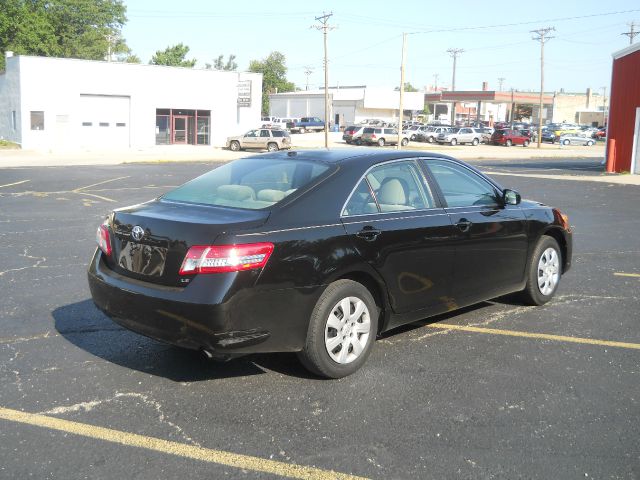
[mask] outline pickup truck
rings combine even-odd
[[[286,124],[286,128],[293,133],[294,132],[304,133],[307,131],[323,131],[325,126],[323,121],[317,117],[303,117],[296,121],[289,122]]]

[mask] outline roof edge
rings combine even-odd
[[[632,44],[629,46],[623,49],[617,51],[613,53],[612,54],[613,59],[616,60],[635,52],[639,50],[640,50],[640,43],[635,43],[637,44]]]

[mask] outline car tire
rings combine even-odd
[[[304,127],[302,127],[299,129],[299,133],[301,134],[304,134],[306,131]]]
[[[523,147],[528,147],[530,142],[527,140],[526,139],[523,143]]]
[[[593,146],[594,144],[594,142],[590,140],[588,142],[587,140],[586,146]]]
[[[427,142],[429,143],[433,143],[435,142],[435,138],[432,136],[431,136],[427,138]]]
[[[357,139],[354,141],[355,145],[359,146],[363,144],[362,143],[361,139]]]
[[[479,142],[480,143],[478,139],[476,138],[474,138],[472,142],[471,142],[473,146],[478,146]]]
[[[401,141],[401,146],[407,146],[409,142],[409,139],[405,138],[404,137]]]
[[[267,150],[270,152],[274,152],[279,150],[277,143],[273,142],[269,142],[267,145]]]
[[[566,139],[562,141],[562,145],[566,146],[569,145],[570,145],[570,141]]]
[[[377,332],[379,309],[368,289],[358,282],[342,278],[332,283],[327,287],[318,300],[311,315],[307,336],[303,350],[298,353],[298,357],[303,365],[312,373],[327,378],[342,378],[355,372],[365,363],[371,351]],[[349,317],[345,319],[344,311],[346,306],[349,310]],[[342,341],[338,338],[342,335]]]
[[[231,141],[229,145],[229,149],[232,151],[240,151],[240,143],[237,141]]]
[[[380,138],[377,142],[378,146],[382,147],[385,146],[385,140],[384,138]]]
[[[412,141],[415,141],[416,140],[416,136],[415,135],[411,135],[409,139]]]
[[[507,139],[505,143],[505,146],[508,147],[512,146],[512,141],[509,139]]]
[[[540,239],[528,261],[527,268],[527,281],[525,289],[521,292],[522,300],[529,305],[542,305],[551,300],[555,293],[561,279],[563,262],[562,253],[556,240],[549,236],[543,235]],[[543,286],[539,286],[542,281]]]
[[[457,139],[453,138],[452,140],[451,138],[450,145],[453,146],[457,145],[458,141],[457,143]]]

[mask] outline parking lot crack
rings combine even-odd
[[[118,402],[128,398],[138,400],[147,406],[151,407],[156,414],[159,422],[167,425],[177,432],[180,437],[191,444],[199,447],[203,446],[187,434],[182,427],[168,419],[161,404],[146,394],[133,392],[117,392],[114,396],[104,399],[81,402],[71,405],[55,407],[46,411],[38,412],[41,415],[59,415],[78,412],[89,412],[95,408],[111,402]]]
[[[32,260],[35,260],[35,264],[23,267],[8,269],[0,272],[0,277],[8,273],[26,270],[32,268],[38,268],[43,263],[47,260],[46,257],[36,257],[29,254],[30,247],[25,247],[23,253],[18,255],[21,257]]]

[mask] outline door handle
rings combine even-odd
[[[375,241],[378,236],[382,233],[381,230],[379,230],[369,226],[368,226],[366,227],[365,227],[360,231],[356,233],[356,236],[365,240],[366,241]]]
[[[466,233],[470,228],[472,226],[472,222],[468,221],[466,218],[462,218],[456,225],[461,231]]]

